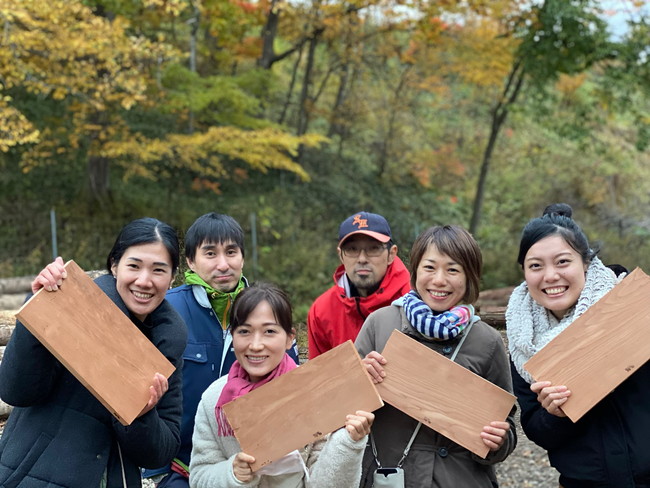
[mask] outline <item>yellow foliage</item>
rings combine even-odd
[[[24,115],[14,108],[8,105],[9,97],[0,98],[0,152],[6,152],[14,146],[38,142],[40,134],[38,130],[24,117]]]
[[[512,66],[514,53],[517,46],[517,41],[510,37],[503,36],[499,24],[492,19],[479,18],[472,21],[468,20],[467,24],[463,30],[462,39],[456,38],[449,39],[449,49],[456,54],[453,69],[464,81],[483,87],[500,87]]]
[[[586,79],[587,74],[584,72],[573,76],[561,74],[556,84],[556,88],[565,96],[570,96],[574,95],[577,90],[583,85]]]
[[[153,43],[144,38],[127,35],[128,22],[120,17],[110,20],[94,15],[91,10],[78,1],[62,0],[3,0],[0,10],[0,19],[5,33],[0,39],[0,76],[6,89],[21,85],[30,92],[52,97],[58,101],[74,96],[100,111],[113,102],[127,109],[146,98],[147,79],[147,67],[175,55],[170,47],[160,43]]]
[[[211,186],[199,180],[221,179],[230,175],[223,162],[230,161],[236,164],[244,163],[252,169],[266,173],[270,169],[279,169],[293,172],[303,180],[308,181],[310,177],[302,167],[291,158],[297,155],[299,146],[315,147],[327,141],[325,137],[313,134],[297,137],[275,129],[266,129],[247,131],[232,127],[213,127],[204,132],[187,135],[175,134],[164,139],[148,139],[142,136],[118,142],[109,142],[103,146],[99,156],[108,158],[126,167],[126,178],[138,176],[154,179],[164,171],[164,167],[174,167],[187,169],[199,175],[195,185],[200,184],[204,188]]]
[[[189,2],[186,0],[143,0],[143,5],[147,8],[151,8],[165,12],[165,13],[174,17],[178,17],[189,6]],[[200,1],[196,0],[195,3],[200,3]]]

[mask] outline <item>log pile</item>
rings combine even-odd
[[[506,287],[504,288],[485,290],[480,292],[476,307],[477,313],[483,321],[498,329],[505,329],[505,311],[510,295],[515,287]]]

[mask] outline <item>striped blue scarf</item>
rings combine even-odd
[[[472,305],[459,305],[439,314],[435,314],[428,305],[426,305],[415,291],[412,290],[402,297],[402,305],[407,318],[412,326],[422,334],[427,337],[437,340],[446,340],[451,339],[459,335],[471,321],[474,314],[474,309]]]

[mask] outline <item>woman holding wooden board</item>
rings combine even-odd
[[[387,361],[381,354],[391,333],[396,329],[507,391],[513,391],[505,347],[499,333],[475,316],[472,304],[478,297],[482,262],[481,252],[474,238],[465,230],[456,226],[437,226],[425,230],[415,241],[410,252],[411,291],[388,307],[373,312],[366,320],[355,342],[373,380],[379,384],[387,374],[383,368]],[[506,421],[495,420],[476,434],[490,450],[485,459],[480,457],[390,405],[386,405],[377,411],[370,444],[364,456],[361,487],[368,488],[393,470],[403,476],[405,488],[491,488],[497,486],[494,465],[504,460],[515,448],[516,438],[512,410]]]
[[[348,415],[344,428],[337,430],[329,436],[264,467],[254,473],[250,467],[256,460],[248,454],[243,453],[222,408],[227,403],[265,384],[298,366],[285,352],[292,345],[295,334],[292,324],[292,312],[290,303],[285,293],[274,285],[258,283],[241,291],[234,303],[230,323],[236,361],[228,374],[212,384],[203,395],[196,415],[189,478],[191,488],[268,487],[276,488],[315,487],[329,488],[357,486],[360,475],[361,460],[374,414],[361,411]],[[286,435],[290,435],[290,424]]]
[[[506,314],[506,319],[514,388],[521,408],[521,421],[524,432],[535,443],[547,450],[550,462],[560,473],[559,484],[565,488],[629,488],[650,486],[650,365],[646,363],[574,424],[561,409],[571,394],[566,385],[554,385],[547,381],[535,381],[523,366],[527,361],[615,286],[618,280],[613,272],[605,267],[592,250],[584,233],[571,217],[572,211],[568,205],[556,204],[548,207],[542,217],[531,220],[523,229],[518,260],[523,269],[525,281],[512,292]],[[612,327],[625,327],[626,317],[617,317]]]
[[[131,488],[141,486],[140,467],[156,467],[171,461],[180,445],[181,389],[180,367],[186,340],[186,331],[182,319],[164,299],[179,264],[179,244],[174,228],[153,218],[143,218],[131,222],[122,229],[107,259],[108,274],[94,280],[99,287],[177,369],[169,379],[158,373],[152,380],[149,401],[138,417],[128,426],[122,425],[61,362],[18,321],[0,367],[0,398],[15,406],[0,440],[0,487]],[[66,273],[62,259],[58,258],[38,275],[32,284],[34,294],[42,288],[53,294],[65,289]],[[88,323],[89,329],[99,324]]]

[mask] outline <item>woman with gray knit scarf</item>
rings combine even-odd
[[[530,221],[523,230],[518,259],[526,280],[512,292],[506,314],[506,321],[514,390],[521,408],[521,421],[524,432],[532,441],[547,450],[550,462],[560,473],[559,483],[562,488],[650,488],[650,388],[650,363],[643,366],[575,423],[564,414],[562,407],[572,393],[565,385],[554,385],[542,378],[535,382],[523,367],[523,364],[618,283],[618,278],[596,256],[582,230],[571,217],[571,207],[563,203],[547,207],[543,216]]]

